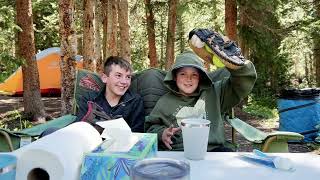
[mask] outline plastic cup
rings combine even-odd
[[[204,159],[205,155],[206,155],[208,143],[208,139],[210,127],[210,121],[203,119],[185,119],[181,121],[183,139],[184,151],[184,156],[189,159],[194,160],[199,160]]]

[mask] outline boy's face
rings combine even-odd
[[[178,70],[176,74],[176,84],[179,90],[179,92],[186,96],[188,96],[195,92],[196,88],[197,89],[199,82],[199,73],[197,69],[192,67],[185,67],[178,69]]]
[[[115,64],[111,65],[111,70],[109,74],[110,75],[103,74],[102,76],[102,80],[105,84],[106,82],[106,93],[112,96],[116,96],[120,97],[125,94],[125,93],[128,89],[131,83],[131,78],[132,72],[130,71],[128,71],[122,68],[118,65],[113,65]]]

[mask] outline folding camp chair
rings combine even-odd
[[[47,122],[47,123],[37,125],[30,128],[28,128],[18,131],[10,131],[6,129],[0,129],[0,152],[6,152],[15,150],[19,148],[25,144],[25,143],[29,143],[37,139],[40,134],[45,130],[50,127],[57,128],[61,128],[66,126],[70,124],[75,120],[75,116],[71,115],[66,115],[61,117],[60,117]]]
[[[56,128],[60,129],[72,123],[77,119],[75,115],[78,108],[78,103],[81,98],[87,99],[92,96],[96,96],[102,91],[104,87],[104,83],[100,79],[99,75],[85,70],[78,70],[76,74],[75,88],[74,95],[74,107],[73,114],[66,115],[49,121],[47,123],[41,124],[28,128],[18,131],[8,131],[10,130],[0,128],[0,152],[6,152],[15,150],[21,147],[26,144],[30,143],[38,138],[41,133],[45,130],[49,128]]]

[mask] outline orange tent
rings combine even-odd
[[[38,67],[40,84],[41,94],[55,94],[60,93],[61,85],[61,81],[60,83],[61,78],[60,65],[60,48],[55,47],[53,48],[49,48],[40,52],[36,54],[36,58]],[[0,83],[0,94],[11,95],[21,95],[23,92],[23,88],[22,69],[20,66],[11,76],[2,83]],[[77,68],[82,68],[82,56],[76,56],[77,64]]]

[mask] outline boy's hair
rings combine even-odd
[[[107,58],[104,64],[104,73],[108,76],[110,73],[112,69],[111,68],[112,65],[119,65],[120,67],[121,68],[126,70],[127,71],[133,72],[133,70],[131,64],[127,61],[121,57],[115,56],[111,56]]]

